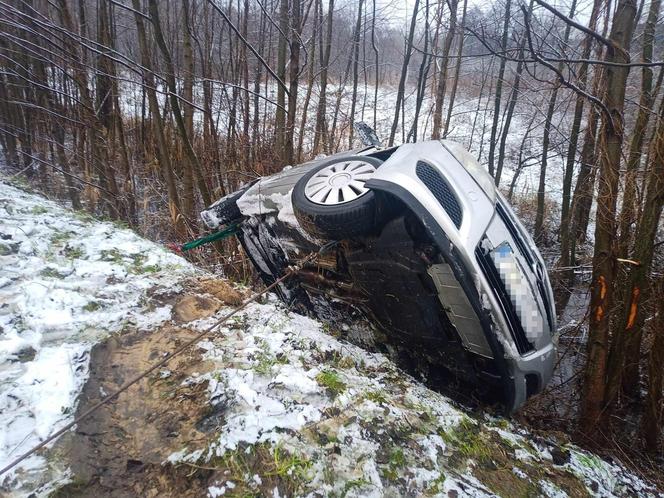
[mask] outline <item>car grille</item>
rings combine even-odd
[[[462,209],[458,201],[447,182],[437,170],[429,164],[419,160],[416,166],[416,173],[419,179],[424,183],[447,213],[457,228],[461,226],[463,216]]]
[[[553,329],[553,321],[552,310],[544,284],[543,274],[544,270],[540,262],[534,259],[530,250],[527,246],[517,228],[501,204],[497,202],[496,207],[497,213],[505,225],[512,238],[516,244],[519,251],[526,261],[530,268],[537,269],[537,285],[539,293],[543,302],[547,319],[550,329]]]
[[[523,355],[534,349],[533,345],[528,340],[525,332],[503,282],[495,265],[490,255],[482,250],[480,246],[476,248],[475,254],[478,262],[483,272],[490,284],[499,302],[503,312],[503,315],[508,323],[512,337],[519,353]]]

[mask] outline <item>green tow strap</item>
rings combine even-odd
[[[239,231],[239,223],[230,225],[221,231],[193,240],[184,244],[179,248],[183,251],[187,251],[212,242],[223,239],[235,234]]]

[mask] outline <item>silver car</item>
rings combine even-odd
[[[396,358],[406,370],[423,378],[431,385],[466,402],[499,403],[511,413],[548,383],[554,366],[556,320],[550,283],[541,257],[533,241],[487,173],[460,144],[444,140],[408,144],[386,149],[373,146],[308,162],[261,179],[219,200],[201,214],[210,229],[236,223],[238,238],[263,280],[269,284],[283,274],[288,265],[325,246],[327,250],[278,291],[285,303],[326,320],[352,322],[361,326],[351,339],[383,351]]]

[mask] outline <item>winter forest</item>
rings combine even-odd
[[[561,431],[581,445],[621,458],[646,475],[658,477],[664,457],[664,231],[660,222],[664,200],[664,35],[661,0],[495,0],[485,2],[462,0],[122,0],[4,0],[0,2],[0,139],[2,172],[76,209],[120,223],[163,245],[178,245],[206,233],[198,212],[250,180],[323,155],[363,146],[353,124],[362,121],[374,128],[385,146],[442,138],[459,142],[481,162],[531,231],[548,265],[558,309],[559,356],[554,380],[544,392],[529,401],[516,417],[532,428]],[[244,282],[256,281],[237,243],[225,242],[187,253],[189,259]]]

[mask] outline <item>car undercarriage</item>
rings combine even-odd
[[[549,280],[538,249],[488,175],[467,151],[453,142],[431,141],[385,149],[373,146],[312,161],[260,179],[221,199],[200,214],[211,229],[235,223],[239,240],[263,281],[269,285],[313,252],[319,256],[278,288],[279,297],[292,309],[326,320],[331,329],[342,329],[349,340],[374,351],[386,352],[410,373],[426,381],[431,386],[468,403],[499,404],[510,414],[545,386],[552,374],[555,354],[555,313]]]
[[[394,215],[378,234],[346,240],[336,244],[277,289],[280,297],[290,308],[319,317],[338,329],[341,323],[354,330],[346,336],[360,345],[390,355],[405,370],[435,388],[469,404],[500,402],[503,395],[499,372],[491,359],[468,352],[440,302],[439,292],[431,275],[431,268],[447,264],[443,256],[427,235],[422,223],[401,204]],[[308,251],[318,251],[321,247],[302,236],[272,214],[263,219],[244,223],[238,238],[266,284],[272,283],[276,276],[284,274],[290,264]]]

